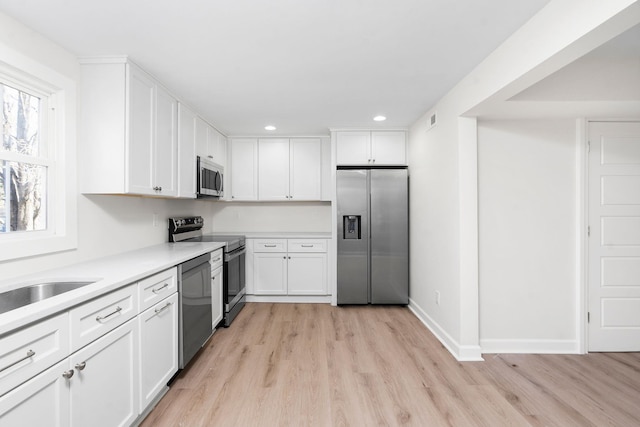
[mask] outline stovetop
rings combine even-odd
[[[202,217],[198,216],[189,217],[169,218],[169,242],[184,242],[188,241],[193,242],[226,242],[224,250],[226,253],[245,247],[245,235],[234,235],[214,233],[215,234],[203,234],[202,229],[204,225],[204,221]]]

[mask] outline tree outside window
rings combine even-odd
[[[43,117],[42,98],[4,83],[0,82],[0,99],[2,101],[2,145],[0,152],[0,232],[30,231],[45,230],[47,226],[47,207],[46,198],[48,161],[41,140]]]

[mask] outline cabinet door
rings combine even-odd
[[[325,253],[289,253],[288,258],[288,295],[327,295],[327,257]]]
[[[216,328],[223,317],[223,267],[218,267],[212,271],[211,286],[212,314],[212,329]]]
[[[0,398],[0,426],[39,426],[66,427],[70,425],[69,386],[69,381],[62,377],[62,373],[69,368],[69,360],[65,359]]]
[[[374,165],[406,165],[407,161],[406,156],[406,133],[403,131],[373,131],[371,134],[371,157]]]
[[[258,146],[257,139],[249,138],[231,140],[231,197],[233,201],[244,200],[257,200],[258,193],[257,192]]]
[[[290,200],[321,200],[322,164],[322,147],[320,138],[300,138],[290,140],[290,156],[289,154],[290,171],[289,176]]]
[[[259,200],[287,200],[290,198],[289,187],[289,139],[273,139],[260,139],[258,143],[258,148],[259,160],[258,164]]]
[[[156,192],[164,196],[177,196],[177,100],[167,92],[164,88],[157,86],[156,99],[155,133],[154,154],[154,164],[155,176],[153,186],[157,188]]]
[[[138,336],[137,320],[133,319],[70,356],[70,366],[76,370],[70,382],[71,427],[82,427],[87,426],[98,427],[129,426],[138,416],[139,399],[138,374]]]
[[[370,141],[371,133],[368,131],[346,131],[344,132],[337,132],[336,151],[337,149],[337,165],[366,165],[370,163]]]
[[[286,253],[254,253],[254,294],[259,295],[286,295],[287,291],[287,257]]]
[[[195,128],[196,114],[182,104],[179,104],[178,111],[178,197],[185,198],[196,198],[196,147]]]
[[[140,411],[144,410],[166,386],[168,381],[178,371],[178,293],[172,295],[142,313],[138,317],[140,336],[140,361],[139,365],[140,383]]]
[[[213,155],[209,152],[208,141],[208,130],[209,126],[204,120],[197,116],[195,127],[196,149],[197,156],[210,161],[213,161]]]
[[[145,73],[132,66],[128,66],[129,75],[128,79],[129,87],[128,148],[127,174],[126,187],[128,192],[138,194],[155,194],[153,180],[153,152],[154,134],[153,130],[154,122],[154,106],[155,82]]]
[[[207,132],[207,140],[208,152],[211,156],[211,160],[216,163],[224,167],[226,163],[226,139],[214,128],[208,125]]]

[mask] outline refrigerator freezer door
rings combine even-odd
[[[371,294],[370,303],[375,304],[408,304],[408,250],[409,246],[408,237],[408,173],[406,169],[381,169],[370,171],[371,175],[370,190],[370,202],[371,216],[370,220],[371,260]]]
[[[337,170],[337,186],[338,244],[337,251],[337,304],[367,304],[369,300],[369,280],[368,233],[369,222],[368,217],[368,189],[367,170]],[[350,221],[348,217],[355,217],[359,219],[359,224]],[[359,225],[359,229],[345,230],[345,225],[355,227]],[[354,238],[354,232],[359,232],[359,238]]]

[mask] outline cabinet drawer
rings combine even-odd
[[[165,298],[177,291],[177,268],[173,268],[159,273],[144,279],[139,282],[138,285],[140,308],[140,313]]]
[[[69,339],[68,316],[66,312],[52,318],[47,319],[0,339],[0,395],[1,395],[63,359],[69,354]]]
[[[218,268],[223,266],[223,253],[222,249],[218,249],[218,250],[212,252],[211,255],[211,267],[212,271]]]
[[[75,351],[124,323],[138,314],[137,289],[137,284],[132,284],[81,305],[70,310],[71,336],[71,352]]]
[[[267,252],[287,252],[287,239],[270,239],[268,240],[256,239],[254,243],[254,252],[262,253]]]
[[[327,239],[288,239],[288,252],[327,252]]]

